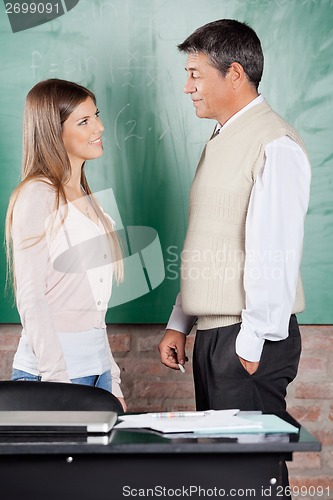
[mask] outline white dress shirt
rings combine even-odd
[[[300,146],[291,139],[285,136],[273,141],[266,146],[264,164],[259,172],[251,194],[246,221],[246,234],[244,278],[245,299],[246,305],[241,315],[242,323],[236,342],[236,354],[249,361],[259,361],[265,340],[281,340],[287,337],[289,321],[294,303],[301,259],[304,229],[304,220],[309,202],[311,171],[309,161]],[[181,294],[179,294],[166,328],[176,330],[188,334],[197,318],[183,314],[181,303]],[[223,127],[227,126],[248,109],[264,101],[264,97],[260,95],[228,120]]]

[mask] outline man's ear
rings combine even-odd
[[[232,87],[234,90],[238,89],[243,82],[246,77],[244,70],[241,64],[237,62],[233,62],[230,66],[228,71],[230,79],[231,79]]]

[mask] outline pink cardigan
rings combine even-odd
[[[14,256],[14,265],[17,288],[17,305],[23,328],[22,334],[26,334],[34,352],[38,359],[38,368],[43,380],[70,382],[57,332],[76,332],[105,327],[105,316],[112,289],[112,267],[110,251],[102,224],[97,226],[70,203],[68,205],[68,214],[64,224],[60,223],[64,208],[63,206],[58,213],[54,212],[55,194],[51,186],[41,181],[29,182],[21,191],[14,207],[12,232]],[[113,391],[117,396],[121,396],[119,370],[110,352],[113,380]]]

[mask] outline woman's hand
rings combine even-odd
[[[128,411],[127,410],[127,406],[124,398],[122,397],[118,397],[118,399],[120,402],[123,408],[124,412]]]

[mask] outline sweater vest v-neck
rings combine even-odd
[[[245,293],[243,284],[245,253],[245,224],[251,192],[259,170],[263,166],[266,145],[274,140],[284,136],[290,137],[306,152],[305,146],[293,128],[271,109],[267,103],[263,102],[246,111],[207,143],[202,153],[191,189],[189,207],[189,224],[182,254],[181,279],[182,307],[186,314],[198,316],[198,329],[207,329],[229,325],[241,321],[241,312],[245,307]],[[293,312],[301,312],[304,308],[304,297],[302,284],[299,276]]]

